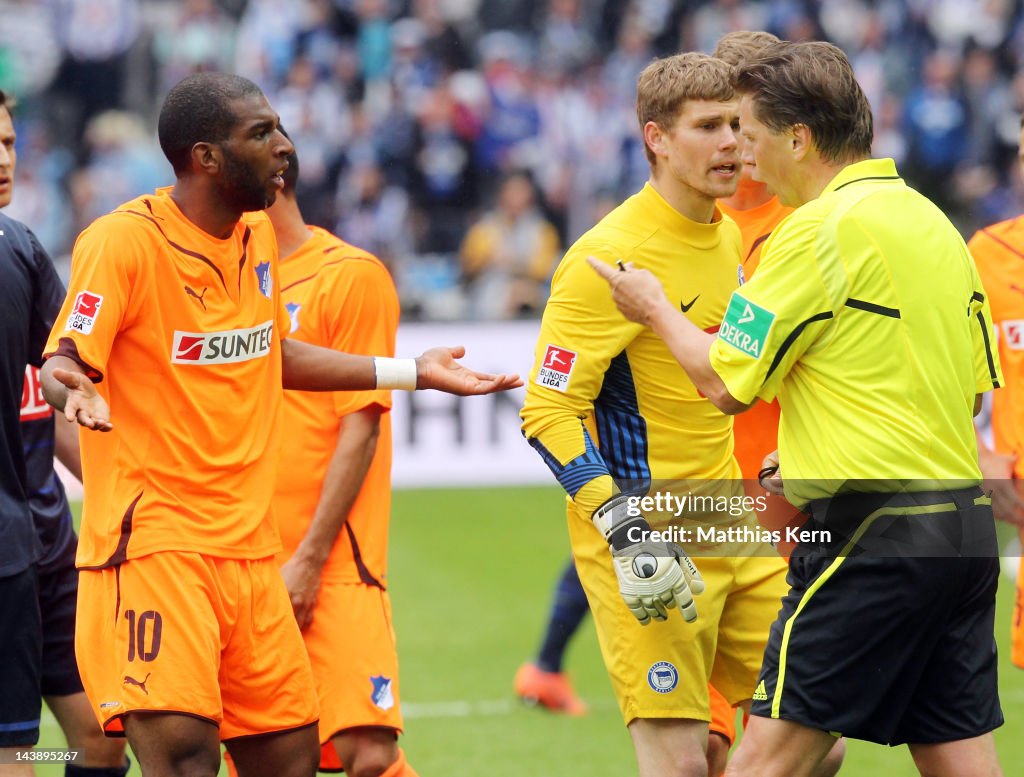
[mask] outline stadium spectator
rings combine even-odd
[[[948,184],[958,166],[966,160],[969,149],[968,139],[969,117],[967,103],[957,82],[958,58],[951,53],[939,50],[928,55],[924,63],[924,82],[908,96],[905,108],[904,125],[908,151],[906,165],[908,178],[919,186],[932,193],[934,202],[948,213],[958,205],[956,196]]]
[[[625,320],[584,261],[591,254],[610,264],[621,258],[652,266],[702,328],[716,323],[737,280],[741,240],[739,229],[716,208],[714,199],[734,194],[740,173],[736,106],[727,62],[690,52],[653,62],[641,73],[637,89],[637,114],[650,166],[650,181],[572,245],[556,271],[542,323],[522,416],[524,433],[569,495],[568,526],[577,570],[590,602],[606,667],[634,746],[641,777],[670,774],[703,777],[708,773],[705,752],[710,710],[707,684],[710,679],[730,704],[739,704],[752,694],[769,625],[785,587],[783,562],[775,554],[739,558],[715,543],[702,549],[700,574],[677,544],[650,539],[648,521],[629,507],[631,496],[664,491],[669,482],[723,496],[738,490],[740,473],[732,453],[731,422],[694,388],[653,333]],[[757,525],[752,513],[729,519],[743,526]],[[704,591],[708,589],[696,608],[690,593]],[[693,521],[723,519],[709,514]]]
[[[1020,263],[1024,253],[1024,215],[982,228],[968,243],[990,301],[993,321],[998,333],[999,354],[1006,380],[1004,387],[993,395],[991,419],[993,435],[991,447],[979,435],[979,462],[986,488],[990,490],[995,517],[1018,527],[1021,541],[1024,546],[1024,495],[1020,486],[1024,471],[1024,343],[1024,283],[1020,282]],[[1015,613],[1011,621],[1011,658],[1018,667],[1024,668],[1024,563],[1018,567]],[[1024,169],[1024,118],[1019,129],[1019,166]]]
[[[389,183],[409,189],[411,129],[421,104],[450,74],[452,94],[503,69],[511,57],[522,77],[504,78],[494,101],[456,94],[458,135],[472,143],[478,169],[478,203],[495,189],[502,174],[513,168],[530,169],[566,245],[583,233],[597,195],[613,191],[618,200],[637,190],[647,175],[642,149],[619,114],[631,113],[635,75],[652,56],[705,48],[729,29],[758,27],[786,38],[824,38],[839,43],[849,55],[875,112],[881,154],[908,146],[907,96],[921,85],[925,59],[938,49],[949,50],[956,61],[953,85],[967,97],[969,125],[956,175],[925,180],[908,166],[906,173],[923,192],[948,204],[964,234],[1021,211],[1024,201],[1007,183],[1006,172],[1015,141],[1017,115],[1024,106],[1024,3],[974,3],[969,12],[951,13],[957,3],[756,0],[610,2],[606,0],[494,2],[423,0],[307,0],[290,4],[266,0],[216,0],[191,3],[67,0],[39,3],[17,0],[0,30],[0,82],[24,98],[23,122],[43,122],[58,147],[75,155],[78,167],[87,166],[82,97],[65,69],[54,79],[73,14],[95,13],[75,28],[75,47],[89,49],[92,26],[112,9],[126,8],[94,38],[97,51],[125,39],[121,86],[90,88],[88,99],[137,114],[147,124],[157,112],[158,85],[176,81],[161,65],[167,49],[174,49],[181,68],[225,68],[224,56],[233,55],[233,70],[257,82],[276,106],[281,89],[304,89],[308,94],[292,96],[293,104],[313,103],[334,122],[324,141],[335,146],[357,112],[364,112],[381,149],[379,163]],[[331,229],[340,216],[338,201],[300,191],[299,202],[308,221]],[[420,222],[412,218],[404,227],[405,264],[436,261],[417,244]],[[77,211],[78,196],[58,196],[51,208],[63,211],[52,223],[88,223]],[[31,221],[51,257],[65,254],[68,239]],[[312,63],[315,78],[300,85],[286,82],[298,56]],[[321,193],[336,190],[347,171],[343,165],[327,164]],[[457,246],[469,224],[455,211],[450,229]],[[312,184],[316,151],[312,134],[298,139],[307,151]],[[78,177],[65,174],[55,181],[65,195]],[[575,41],[593,40],[590,56],[577,56]],[[178,28],[182,13],[194,7],[211,10],[189,15],[187,25]],[[319,100],[324,82],[342,99]],[[443,304],[430,313],[457,314]],[[400,289],[402,296],[419,294],[418,288]]]
[[[547,9],[539,29],[537,47],[538,69],[568,73],[578,72],[592,62],[597,50],[594,27],[597,21],[592,15],[587,14],[584,0],[547,0]]]
[[[53,21],[64,57],[53,84],[53,92],[63,110],[61,128],[70,142],[78,138],[91,118],[104,111],[121,108],[128,67],[128,53],[141,34],[141,10],[138,0],[56,0],[52,7]]]
[[[235,55],[236,26],[227,14],[219,8],[215,0],[185,0],[176,11],[176,18],[171,22],[155,30],[153,52],[161,74],[160,89],[163,93],[192,72],[229,70]]]
[[[422,45],[429,59],[439,64],[442,73],[449,74],[471,68],[473,63],[470,50],[463,35],[455,25],[445,17],[442,0],[414,0],[412,4],[412,12],[422,26],[424,36]]]
[[[966,246],[946,217],[900,179],[891,160],[871,160],[871,110],[842,51],[828,43],[779,43],[739,66],[736,76],[746,159],[756,162],[756,177],[796,210],[768,241],[759,274],[734,293],[716,337],[682,316],[652,273],[629,267],[618,273],[596,258],[589,263],[612,287],[615,301],[628,319],[652,326],[703,393],[728,414],[742,412],[759,399],[781,399],[780,448],[764,484],[812,514],[807,526],[825,532],[800,543],[791,557],[789,593],[772,628],[745,735],[727,770],[728,777],[800,777],[812,774],[836,743],[836,733],[889,745],[908,744],[918,770],[929,777],[1001,774],[991,731],[1001,725],[993,628],[999,562],[990,502],[982,492],[972,420],[984,393],[1002,383],[997,354],[991,348],[989,307]]]
[[[340,181],[337,196],[340,203],[336,230],[375,255],[389,267],[395,267],[399,259],[411,255],[411,250],[407,241],[408,236],[403,227],[409,211],[408,196],[401,187],[385,185],[383,173],[375,163],[361,161],[354,165]]]
[[[396,741],[403,727],[399,696],[398,662],[387,583],[387,541],[390,506],[391,436],[391,391],[356,392],[285,392],[282,419],[289,432],[282,441],[282,461],[272,503],[283,545],[278,561],[313,669],[320,710],[321,770],[343,770],[353,777],[417,777]],[[280,274],[282,300],[290,314],[292,339],[352,353],[393,355],[399,315],[398,295],[386,268],[375,257],[321,229],[305,225],[294,194],[300,166],[293,152],[284,175],[285,186],[268,213],[274,226],[282,256]]]
[[[415,237],[417,252],[455,255],[465,232],[469,212],[476,203],[479,195],[480,169],[475,160],[470,140],[462,135],[458,122],[458,107],[450,90],[449,82],[445,82],[425,96],[419,105],[409,162],[408,177],[411,201],[415,209],[416,232]]]
[[[169,171],[165,162],[151,153],[154,145],[146,132],[145,126],[137,115],[124,111],[107,111],[93,118],[86,127],[87,163],[72,175],[69,187],[80,221],[74,225],[76,235],[93,221],[142,191],[150,191],[166,179]]]
[[[312,390],[436,387],[460,393],[482,393],[518,385],[515,378],[474,373],[452,360],[458,349],[433,349],[416,361],[354,356],[288,339],[289,317],[280,302],[276,239],[263,209],[274,202],[292,145],[278,130],[277,115],[255,83],[236,76],[198,73],[177,84],[166,97],[159,119],[159,141],[175,172],[175,186],[133,200],[92,225],[76,242],[70,291],[46,347],[42,377],[45,399],[91,433],[81,434],[85,498],[78,564],[81,570],[76,649],[92,707],[108,735],[123,730],[144,771],[162,774],[215,775],[223,739],[240,774],[313,775],[318,761],[317,706],[308,658],[273,556],[281,549],[270,505],[277,470],[281,387]]]
[[[388,7],[388,0],[356,0],[355,4],[358,18],[357,47],[364,77],[372,87],[388,80],[392,49]]]
[[[0,28],[0,83],[9,94],[17,94],[28,101],[49,87],[61,61],[61,48],[57,40],[52,7],[32,0],[15,0],[5,3],[2,9],[4,23]]]
[[[492,32],[480,39],[479,45],[485,83],[487,87],[488,103],[481,132],[476,142],[476,152],[479,166],[483,172],[493,177],[525,164],[530,142],[540,134],[540,108],[533,90],[534,78],[529,43],[510,32]]]
[[[299,200],[306,205],[315,224],[329,223],[334,216],[333,198],[338,170],[341,166],[345,151],[345,146],[352,133],[352,119],[343,91],[332,79],[319,77],[314,63],[306,55],[300,54],[293,59],[283,87],[268,97],[280,114],[282,124],[290,129],[293,140],[304,149],[303,179],[300,183]]]
[[[277,0],[249,0],[238,25],[235,44],[236,58],[235,69],[238,74],[249,78],[266,90],[270,90],[283,83],[292,61],[296,54],[296,39],[302,29],[302,17],[303,5],[299,3],[282,3]]]
[[[469,305],[468,314],[472,319],[510,319],[526,315],[535,316],[543,308],[550,278],[559,257],[560,247],[557,231],[538,208],[534,184],[527,173],[513,172],[506,176],[500,186],[494,208],[482,215],[468,230],[460,251],[464,284]]]
[[[39,393],[38,369],[44,330],[53,324],[65,292],[44,249],[26,226],[1,214],[0,272],[3,306],[17,315],[6,316],[2,327],[4,395],[10,398],[0,409],[5,453],[0,471],[0,513],[3,517],[4,552],[0,560],[0,585],[4,589],[3,668],[4,706],[0,713],[0,773],[7,777],[32,777],[32,764],[15,760],[10,746],[31,747],[39,738],[41,696],[53,713],[65,735],[69,749],[81,752],[81,760],[67,767],[68,777],[123,777],[127,772],[123,743],[104,739],[86,699],[74,654],[75,608],[78,575],[74,562],[76,539],[66,494],[54,470],[54,449],[75,476],[81,476],[75,430],[62,419],[58,421]],[[17,161],[12,115],[13,101],[0,89],[0,210],[10,204],[14,192]],[[19,413],[14,412],[19,382],[22,387]]]

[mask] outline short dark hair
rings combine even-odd
[[[738,66],[742,62],[755,56],[768,46],[781,42],[779,38],[772,33],[761,31],[740,30],[725,34],[718,42],[712,56],[724,60],[734,67]]]
[[[287,155],[286,159],[288,166],[282,176],[284,183],[284,192],[295,192],[300,170],[298,155],[293,141],[292,146],[293,150]],[[292,141],[290,136],[286,131],[283,125],[279,125],[278,129],[287,140]]]
[[[0,108],[6,108],[10,114],[12,113],[16,103],[14,96],[0,88]]]
[[[782,42],[768,46],[736,68],[734,82],[737,91],[752,97],[755,118],[776,133],[801,124],[810,128],[816,150],[827,162],[840,163],[870,155],[873,138],[873,119],[870,105],[854,74],[853,68],[842,50],[830,43],[815,41],[794,43]]]
[[[237,120],[230,103],[238,99],[263,92],[256,84],[245,78],[231,74],[204,72],[188,76],[173,87],[165,98],[158,120],[158,136],[161,148],[177,175],[186,172],[190,166],[191,149],[200,142],[218,143],[227,139]]]

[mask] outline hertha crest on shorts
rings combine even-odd
[[[547,386],[563,393],[567,391],[572,371],[577,357],[577,353],[558,346],[548,344],[535,381],[538,385]]]

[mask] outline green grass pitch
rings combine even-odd
[[[390,583],[401,664],[401,694],[406,713],[406,735],[402,742],[411,763],[422,776],[471,777],[485,773],[491,777],[568,777],[636,774],[632,750],[602,667],[592,624],[588,618],[570,648],[566,666],[591,711],[585,718],[569,719],[518,705],[510,689],[517,665],[532,655],[539,641],[554,582],[569,554],[562,493],[554,487],[400,491],[395,494],[391,535]],[[1007,723],[996,734],[1001,761],[1008,775],[1024,762],[1024,739],[1019,734],[1024,717],[1024,672],[1009,664],[1007,634],[1013,595],[1011,582],[1004,576],[1000,585],[997,633],[1001,655],[1001,697]],[[917,773],[905,748],[891,749],[851,741],[842,777],[911,777]],[[55,721],[45,710],[41,746],[58,747],[64,743]],[[48,765],[37,769],[39,777],[59,777],[64,768]]]

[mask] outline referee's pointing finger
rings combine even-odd
[[[616,276],[616,271],[608,264],[592,256],[588,256],[586,260],[593,270],[606,281],[611,284]]]

